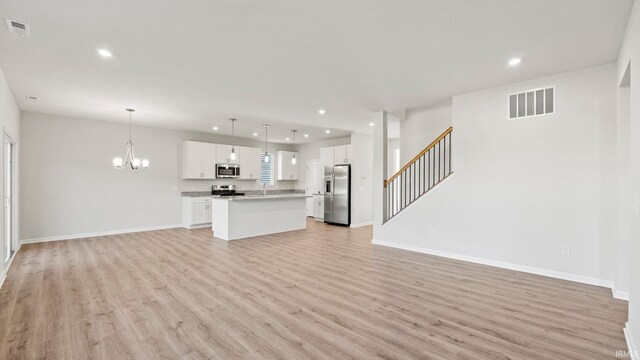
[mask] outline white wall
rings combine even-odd
[[[1,70],[0,71],[0,123],[5,133],[11,137],[14,142],[14,178],[13,183],[15,187],[15,195],[13,199],[14,218],[12,219],[13,223],[13,230],[14,248],[17,248],[17,240],[20,234],[19,227],[20,201],[19,193],[20,191],[19,170],[20,166],[20,113],[10,88]],[[3,280],[6,269],[4,265],[5,251],[4,246],[1,246],[0,255],[0,284]],[[1,177],[4,172],[0,172]],[[3,164],[2,158],[0,164]],[[4,221],[1,217],[0,221]]]
[[[374,222],[374,240],[387,242],[394,245],[467,256],[568,274],[584,280],[605,284],[613,279],[615,240],[609,233],[616,218],[604,216],[611,206],[605,177],[615,166],[616,82],[616,65],[610,64],[593,68],[477,92],[455,96],[452,103],[453,133],[453,178],[384,226]],[[507,120],[508,93],[552,85],[557,88],[557,114],[548,116],[516,120]],[[561,256],[561,245],[571,245],[571,256]],[[381,206],[380,200],[373,207]]]
[[[401,146],[401,139],[399,138],[388,139],[387,160],[388,158],[388,171],[387,169],[388,174],[393,174],[399,170],[404,164],[401,159],[402,159],[402,154],[400,150]],[[400,159],[396,163],[396,150],[400,151]]]
[[[181,223],[181,206],[180,195],[181,191],[210,190],[211,184],[230,183],[238,185],[239,189],[262,189],[260,181],[232,180],[181,180],[181,144],[185,139],[217,143],[232,143],[229,137],[200,133],[175,131],[145,127],[134,127],[134,138],[136,155],[150,159],[152,165],[146,170],[114,170],[110,164],[113,156],[124,156],[129,125],[23,112],[21,139],[25,166],[21,167],[22,185],[22,239],[31,239],[99,232],[177,225]],[[237,139],[236,145],[263,147],[263,143],[247,139]],[[270,144],[268,149],[274,152],[280,149],[292,150],[290,145]],[[276,188],[293,188],[296,184],[292,181],[279,181]]]
[[[640,138],[640,64],[640,3],[636,1],[631,12],[624,40],[618,56],[617,69],[617,84],[621,83],[628,65],[631,64],[631,73],[630,86],[629,90],[619,89],[619,104],[621,104],[622,117],[619,118],[618,133],[622,136],[626,133],[631,140],[627,142],[628,146],[624,143],[619,144],[620,154],[628,156],[628,169],[624,169],[624,162],[619,170],[623,184],[625,180],[625,170],[628,181],[628,186],[620,188],[620,202],[619,206],[620,222],[619,232],[621,236],[619,240],[620,244],[628,244],[629,248],[620,250],[621,255],[628,254],[629,258],[622,260],[629,262],[629,318],[626,331],[631,340],[636,346],[640,346],[640,278],[636,275],[640,273],[640,263],[637,259],[640,255],[640,218],[638,208],[640,201],[640,142],[636,141]],[[629,111],[628,117],[629,121],[626,124],[624,111]],[[628,101],[628,106],[623,105]]]
[[[405,120],[400,122],[400,143],[401,167],[405,164],[421,151],[452,125],[452,107],[450,103],[432,107],[420,107],[407,110]]]
[[[295,148],[299,153],[301,167],[299,181],[295,184],[296,188],[301,189],[306,188],[306,172],[304,166],[307,160],[320,160],[320,148],[337,146],[351,144],[351,137],[341,137],[332,139],[322,140],[296,145]]]
[[[352,159],[351,173],[352,177],[352,196],[351,223],[355,226],[359,226],[371,224],[372,220],[372,189],[373,153],[373,136],[361,133],[353,132],[351,136],[351,142],[353,155],[351,155]]]

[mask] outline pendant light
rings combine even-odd
[[[297,163],[296,154],[296,152],[293,152],[293,155],[291,160],[291,164],[294,165]],[[299,130],[291,130],[293,134],[293,143],[295,146],[295,140],[296,132]]]
[[[235,141],[235,122],[238,120],[234,118],[229,119],[232,123],[232,136],[234,143]],[[230,160],[235,161],[236,159],[236,157],[235,148],[233,144],[232,147],[230,156]]]
[[[149,160],[145,159],[135,158],[132,139],[132,113],[136,110],[128,108],[125,111],[129,112],[129,118],[130,122],[129,127],[129,140],[126,145],[127,149],[125,158],[119,157],[114,157],[112,160],[112,166],[117,169],[123,169],[126,165],[130,165],[131,169],[136,170],[141,166],[145,169],[149,167]]]
[[[268,128],[271,126],[267,124],[264,124],[265,132],[265,144],[264,161],[265,163],[269,163],[270,162],[270,158],[268,152]]]

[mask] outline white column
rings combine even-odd
[[[384,195],[384,181],[387,177],[388,161],[387,156],[388,152],[387,115],[386,111],[380,111],[372,114],[372,121],[374,125],[373,148],[373,174],[372,178],[373,198],[372,208],[373,218],[373,238],[377,240],[383,221],[383,210],[386,205],[386,199]]]

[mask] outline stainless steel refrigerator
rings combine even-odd
[[[330,224],[350,226],[351,218],[351,214],[350,210],[351,200],[350,194],[351,190],[351,186],[350,175],[351,177],[350,165],[337,165],[324,167],[324,185],[325,189],[324,214],[324,222]]]

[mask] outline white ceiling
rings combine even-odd
[[[400,0],[277,0],[191,0],[187,1],[73,0],[44,1],[28,0],[3,0],[0,4],[0,17],[30,23],[32,37],[25,38],[0,30],[0,65],[22,110],[110,121],[127,121],[124,107],[136,107],[135,122],[152,126],[210,132],[213,125],[221,126],[219,132],[230,133],[229,117],[238,117],[238,135],[248,137],[264,123],[270,123],[274,139],[283,139],[293,127],[311,135],[307,140],[346,135],[350,131],[369,132],[370,112],[381,110],[393,111],[447,101],[452,95],[615,61],[633,0]],[[513,69],[506,65],[509,57],[524,56],[523,64]],[[103,60],[95,50],[107,47],[115,56]],[[318,114],[319,107],[328,109],[324,117]],[[38,96],[37,101],[28,101],[25,96]]]

